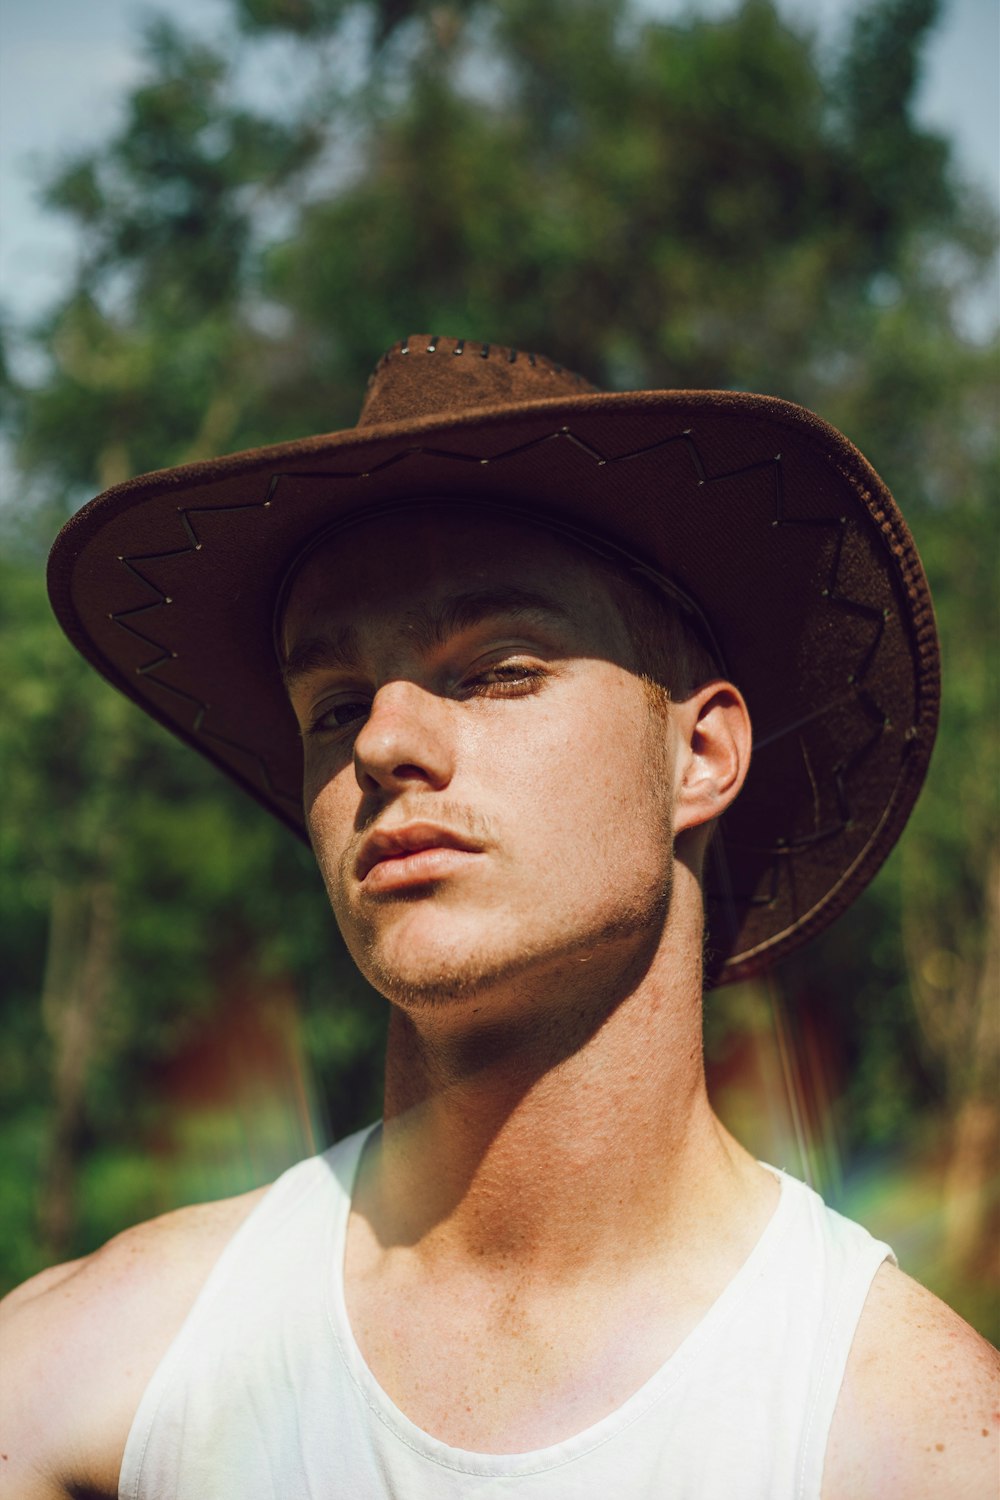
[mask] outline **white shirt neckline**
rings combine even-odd
[[[403,1445],[440,1467],[481,1477],[512,1478],[551,1470],[593,1451],[636,1421],[680,1381],[706,1344],[718,1337],[764,1273],[793,1220],[797,1197],[793,1189],[809,1190],[779,1170],[761,1163],[779,1179],[779,1200],[749,1254],[706,1312],[657,1370],[615,1410],[579,1432],[544,1447],[519,1453],[492,1454],[454,1447],[429,1434],[410,1419],[384,1391],[368,1365],[354,1337],[346,1307],[344,1272],[347,1229],[357,1173],[365,1146],[380,1122],[352,1137],[353,1159],[343,1164],[349,1189],[343,1194],[331,1227],[328,1264],[332,1265],[324,1297],[329,1324],[348,1371],[368,1409]]]

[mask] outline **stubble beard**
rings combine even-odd
[[[413,967],[389,959],[379,923],[370,921],[349,933],[341,923],[351,955],[363,975],[391,1004],[416,1015],[449,1007],[492,1009],[486,1002],[504,995],[509,1003],[530,1004],[532,997],[544,995],[548,1006],[556,1002],[560,990],[569,1004],[587,992],[617,987],[650,962],[668,921],[672,896],[672,859],[666,859],[662,878],[630,902],[582,929],[578,925],[561,935],[546,925],[535,932],[519,931],[514,921],[504,921],[505,912],[490,913],[490,930],[485,940],[450,953],[435,952]],[[435,899],[424,892],[397,899],[408,902]],[[503,936],[497,941],[497,928],[503,928]]]

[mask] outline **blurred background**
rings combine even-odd
[[[42,581],[46,551],[62,520],[99,489],[144,470],[354,423],[368,369],[391,341],[418,329],[543,350],[607,387],[727,387],[773,393],[816,409],[859,444],[899,497],[935,590],[944,655],[944,716],[927,788],[901,845],[855,909],[765,982],[716,992],[706,1002],[711,1088],[722,1116],[756,1154],[799,1175],[894,1246],[902,1264],[996,1341],[1000,1023],[997,714],[997,14],[990,0],[781,0],[495,0],[178,0],[149,12],[126,0],[8,2],[3,16],[2,445],[0,956],[0,1283],[3,1289],[54,1260],[82,1254],[128,1224],[177,1204],[247,1189],[379,1113],[384,1007],[346,960],[307,851],[79,662],[51,620]]]

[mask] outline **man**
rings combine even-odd
[[[52,556],[52,601],[71,638],[105,674],[310,839],[350,953],[391,1004],[384,1121],[256,1192],[138,1226],[87,1259],[43,1273],[7,1301],[4,1462],[15,1495],[436,1497],[920,1497],[994,1494],[996,1363],[985,1341],[893,1265],[891,1252],[796,1183],[754,1161],[715,1119],[706,1096],[699,1031],[704,958],[710,981],[754,972],[831,920],[872,875],[900,830],[923,778],[937,714],[937,646],[920,562],[888,492],[848,442],[809,414],[767,398],[707,393],[594,393],[541,358],[461,340],[406,339],[381,362],[356,430],[136,480],[98,499],[66,528]]]

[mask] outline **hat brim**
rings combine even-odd
[[[747,782],[716,838],[706,894],[715,983],[748,977],[828,925],[872,878],[903,828],[924,777],[936,729],[939,695],[938,648],[928,587],[909,532],[887,488],[852,444],[813,413],[774,398],[739,393],[667,391],[588,394],[357,428],[146,475],[106,491],[70,519],[53,546],[48,572],[51,603],[68,637],[103,676],[216,765],[300,836],[307,838],[301,800],[301,745],[272,646],[272,617],[282,578],[307,539],[348,514],[428,497],[495,501],[561,519],[608,538],[676,582],[707,615],[754,722],[754,756]]]

